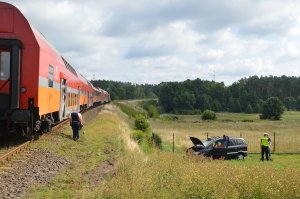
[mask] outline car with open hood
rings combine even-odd
[[[187,153],[193,155],[202,155],[206,157],[219,158],[232,159],[236,159],[243,160],[245,156],[246,157],[248,153],[247,149],[247,145],[246,141],[242,138],[224,136],[222,137],[212,137],[203,142],[199,139],[195,137],[190,137],[190,139],[193,143],[195,145],[187,149]]]

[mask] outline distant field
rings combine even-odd
[[[259,152],[259,141],[264,132],[268,132],[271,136],[274,147],[274,131],[276,134],[276,145],[275,152],[300,152],[299,142],[300,144],[300,112],[292,112],[290,111],[283,114],[282,120],[276,121],[260,120],[258,114],[228,113],[217,113],[217,121],[202,121],[199,115],[176,115],[179,120],[168,120],[164,119],[154,120],[150,120],[153,131],[161,136],[164,141],[172,142],[172,133],[174,133],[176,146],[180,148],[186,148],[192,144],[188,136],[194,136],[204,140],[207,136],[221,136],[224,134],[231,136],[241,136],[247,140],[249,152]],[[174,117],[174,115],[169,115],[167,116]]]

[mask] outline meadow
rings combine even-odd
[[[273,155],[273,161],[263,162],[259,161],[259,155],[251,153],[244,161],[232,160],[213,160],[208,158],[187,156],[184,152],[184,147],[191,143],[181,141],[192,132],[197,136],[206,137],[205,133],[217,130],[221,133],[225,132],[222,124],[232,125],[231,130],[238,133],[240,129],[234,125],[248,125],[252,124],[263,123],[267,121],[241,122],[240,118],[251,120],[255,120],[255,115],[243,115],[232,114],[229,118],[228,114],[219,114],[216,122],[201,122],[197,116],[178,116],[176,121],[172,120],[173,116],[162,117],[161,119],[151,120],[152,129],[161,135],[165,143],[170,143],[169,133],[176,130],[176,141],[177,151],[173,153],[157,149],[153,149],[152,153],[148,154],[143,153],[138,144],[130,139],[131,126],[133,118],[125,114],[114,105],[107,105],[98,116],[90,120],[84,127],[86,132],[77,143],[71,139],[71,130],[67,125],[57,133],[43,137],[41,141],[36,143],[35,147],[46,149],[69,160],[70,165],[48,184],[35,187],[27,194],[26,198],[155,198],[300,198],[300,155]],[[99,176],[95,170],[107,160],[113,160],[114,170],[111,176]],[[290,111],[287,116],[297,120],[299,115]],[[124,110],[134,113],[127,106]],[[199,127],[204,129],[203,133],[199,131]],[[283,120],[279,123],[291,122]]]
[[[288,166],[290,162],[294,162],[290,156],[286,156],[278,162],[259,162],[255,156],[243,161],[234,160],[230,161],[205,159],[201,157],[194,158],[181,155],[178,153],[155,153],[146,157],[135,154],[125,156],[120,159],[118,168],[116,172],[116,176],[99,188],[98,193],[99,198],[280,198],[291,199],[300,198],[300,189],[299,191],[300,180],[299,155],[294,166]]]
[[[258,114],[228,113],[217,113],[217,121],[202,121],[200,115],[162,115],[160,119],[150,120],[151,126],[154,132],[161,136],[164,141],[168,142],[172,142],[174,132],[176,146],[183,149],[188,147],[192,144],[189,138],[191,136],[199,138],[204,141],[207,137],[227,135],[237,137],[241,136],[247,141],[249,152],[260,152],[260,139],[263,135],[263,133],[268,132],[273,140],[272,151],[274,151],[274,132],[276,137],[275,152],[280,153],[300,153],[300,149],[299,145],[300,141],[300,112],[286,111],[283,115],[281,120],[277,121],[264,120],[260,120]]]

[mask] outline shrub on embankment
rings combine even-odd
[[[156,119],[160,117],[159,116],[158,101],[154,99],[152,100],[145,100],[140,102],[140,106],[146,111],[149,118],[152,118]]]
[[[151,132],[150,126],[147,119],[142,115],[137,115],[134,122],[135,126],[135,130],[132,131],[132,138],[140,144],[142,150],[146,153],[151,153],[154,147],[155,148],[161,148],[161,138],[156,134]]]
[[[154,148],[161,148],[161,138],[156,134],[152,132],[151,133],[150,125],[146,117],[144,112],[141,112],[128,105],[121,103],[114,103],[126,114],[131,118],[134,118],[134,129],[131,134],[131,136],[134,140],[138,142],[141,147],[142,150],[147,154],[152,152]]]
[[[101,187],[99,191],[101,197],[108,198],[300,198],[300,193],[299,185],[300,181],[299,170],[288,168],[278,170],[266,163],[249,166],[245,166],[238,164],[231,164],[227,161],[197,158],[191,158],[174,153],[157,153],[148,156],[147,160],[141,157],[136,157],[132,154],[125,157],[119,162],[115,177]]]

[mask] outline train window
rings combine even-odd
[[[74,102],[73,92],[71,95],[71,106],[73,106]]]
[[[10,52],[6,51],[2,51],[2,53],[0,50],[0,61],[1,59],[0,66],[0,80],[5,80],[9,79],[10,75]]]
[[[50,65],[49,64],[49,68],[48,81],[48,85],[49,87],[53,87],[53,83],[54,71],[54,67]]]
[[[67,93],[68,99],[67,97],[67,102],[68,106],[67,104],[68,108],[70,105],[70,93]]]

